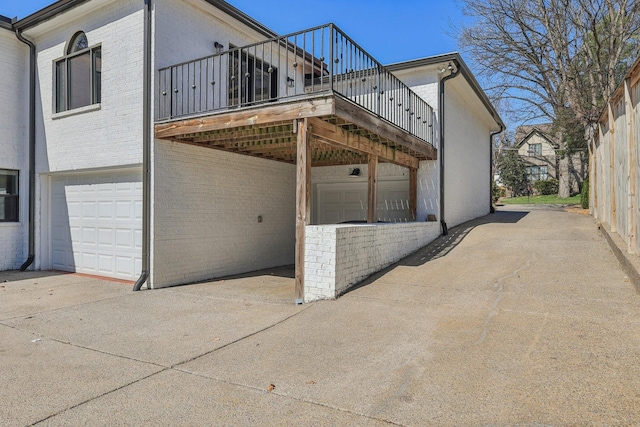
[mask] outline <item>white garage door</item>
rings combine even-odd
[[[333,224],[352,221],[366,221],[368,200],[367,195],[367,182],[344,182],[340,183],[318,183],[317,188],[317,197],[316,216],[318,224]],[[385,181],[381,180],[378,184],[377,211],[378,221],[387,222],[400,222],[413,221],[409,201],[409,180],[393,180]]]
[[[141,271],[142,221],[142,188],[140,172],[113,171],[93,174],[83,174],[52,177],[51,186],[51,268],[68,271],[132,280],[136,280]]]

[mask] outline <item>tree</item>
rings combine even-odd
[[[493,96],[512,100],[511,105],[516,107],[512,111],[523,122],[540,120],[553,122],[557,138],[560,142],[559,171],[559,197],[568,197],[570,192],[571,163],[567,154],[586,147],[585,135],[598,118],[604,103],[614,91],[628,65],[639,53],[638,33],[640,26],[640,2],[636,0],[462,0],[466,14],[475,17],[475,22],[460,31],[460,45],[472,55],[475,63],[480,67],[479,74],[487,79]]]
[[[527,175],[525,163],[516,149],[508,149],[507,150],[503,150],[498,160],[498,168],[500,179],[505,186],[510,189],[513,195],[517,195],[526,187],[527,181]]]

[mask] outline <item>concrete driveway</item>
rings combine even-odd
[[[68,274],[1,272],[0,286],[0,425],[307,425],[516,426],[639,425],[640,421],[640,298],[588,216],[551,209],[512,207],[455,229],[449,235],[372,278],[338,300],[299,306],[293,305],[291,277],[275,272],[154,291],[131,292],[131,285]]]

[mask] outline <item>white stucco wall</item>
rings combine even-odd
[[[0,120],[0,169],[19,170],[19,223],[8,223],[0,222],[0,270],[17,269],[27,258],[28,191],[28,107],[29,91],[28,86],[29,48],[23,43],[18,40],[13,32],[0,27],[0,96],[1,111]]]
[[[155,144],[154,197],[154,219],[152,273],[152,287],[162,287],[294,263],[295,237],[295,189],[296,171],[293,165],[178,143],[157,140]]]

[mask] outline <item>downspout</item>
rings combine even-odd
[[[140,276],[134,285],[133,291],[139,291],[144,283],[149,279],[150,271],[150,256],[151,192],[150,151],[151,153],[151,135],[150,131],[151,121],[150,106],[151,86],[151,68],[152,60],[151,56],[152,50],[152,24],[152,0],[144,0],[145,5],[144,20],[143,88],[143,175],[142,179],[143,183],[142,230],[142,270]]]
[[[490,166],[489,170],[490,174],[490,179],[489,183],[490,183],[489,189],[490,197],[490,213],[495,213],[495,209],[493,205],[493,184],[494,180],[493,161],[493,137],[501,133],[504,129],[503,125],[499,123],[500,130],[490,133],[489,141],[490,143],[490,151],[489,162]]]
[[[445,219],[445,172],[444,168],[445,150],[445,88],[445,82],[450,79],[455,78],[459,73],[460,68],[458,62],[454,61],[455,65],[455,69],[450,61],[448,68],[452,73],[444,77],[440,81],[440,99],[438,116],[439,114],[440,132],[439,150],[440,166],[440,220],[442,228],[442,235],[447,235],[448,231]]]
[[[35,133],[36,83],[36,48],[34,43],[24,38],[19,29],[15,29],[16,37],[22,42],[28,45],[30,49],[30,66],[29,77],[30,81],[29,92],[29,172],[29,189],[28,240],[28,259],[20,266],[20,271],[24,271],[34,262],[35,256],[35,194],[36,178],[35,174],[36,164],[36,137]]]

